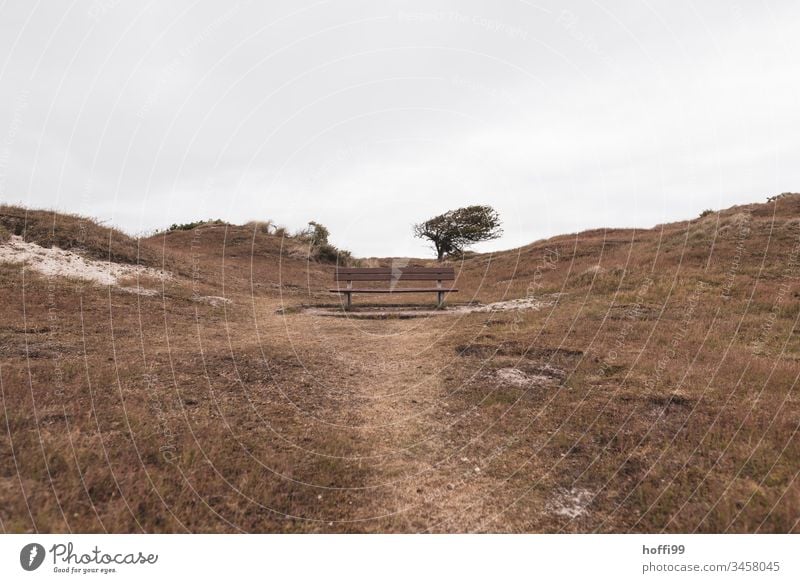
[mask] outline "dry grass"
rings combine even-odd
[[[800,358],[798,275],[800,196],[785,196],[769,204],[744,206],[651,230],[601,230],[563,236],[504,253],[472,256],[458,263],[458,303],[532,297],[549,300],[541,310],[457,314],[409,319],[363,320],[314,316],[295,309],[302,305],[329,304],[330,268],[308,261],[295,241],[254,227],[208,227],[159,235],[138,244],[175,266],[175,280],[141,283],[160,290],[154,297],[40,277],[11,265],[0,265],[2,380],[0,525],[4,531],[290,532],[481,531],[524,532],[797,532],[800,513],[797,363]],[[108,258],[108,232],[103,232],[95,251]],[[54,217],[45,213],[35,232],[47,234]],[[205,303],[206,296],[226,297],[231,303]],[[402,301],[429,305],[432,296]]]
[[[89,257],[123,263],[155,266],[156,256],[149,248],[140,246],[137,240],[116,229],[98,224],[94,219],[78,215],[59,213],[52,211],[27,209],[23,207],[7,205],[0,205],[0,227],[10,234],[22,236],[25,241],[36,243],[44,247],[56,246],[62,249],[82,251]]]

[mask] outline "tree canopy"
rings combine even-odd
[[[499,238],[503,232],[500,226],[499,214],[489,205],[474,205],[449,211],[418,224],[414,225],[414,235],[418,238],[426,239],[432,242],[439,262],[446,256],[453,256],[460,255],[469,245],[480,242]]]

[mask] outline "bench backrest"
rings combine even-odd
[[[432,268],[420,267],[380,267],[376,268],[337,268],[334,275],[335,281],[388,281],[393,282],[402,281],[443,280],[455,280],[455,271],[453,267],[436,267]]]

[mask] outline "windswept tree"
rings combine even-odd
[[[439,262],[446,256],[454,256],[459,255],[470,245],[480,242],[499,238],[502,234],[499,215],[491,206],[483,205],[474,205],[449,211],[418,224],[414,225],[414,237],[430,240],[436,252]]]

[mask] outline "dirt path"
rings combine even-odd
[[[437,316],[409,319],[369,320],[298,314],[274,317],[275,304],[264,308],[266,326],[273,341],[280,337],[286,339],[312,386],[323,389],[329,401],[314,410],[316,431],[331,432],[339,438],[346,434],[354,447],[347,455],[358,457],[361,465],[369,469],[370,477],[367,489],[361,490],[357,498],[363,530],[440,531],[464,531],[476,524],[480,513],[482,492],[494,485],[461,450],[464,444],[453,441],[453,427],[460,413],[448,406],[448,394],[452,389],[457,361],[447,333],[453,323],[453,316]],[[468,507],[472,510],[464,516],[458,509]]]

